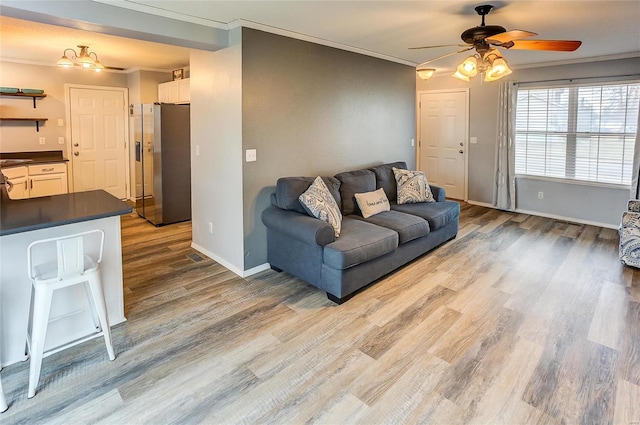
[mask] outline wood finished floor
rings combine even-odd
[[[37,397],[27,400],[28,362],[10,365],[1,374],[10,409],[0,416],[1,424],[26,423],[80,424],[85,423],[128,424],[202,423],[206,424],[303,423],[417,424],[640,424],[640,272],[622,266],[617,259],[617,231],[463,204],[459,237],[388,276],[341,306],[330,303],[322,292],[286,274],[266,271],[245,280],[207,258],[196,263],[190,259],[190,223],[155,228],[132,214],[122,218],[126,322],[112,330],[117,359],[110,363],[100,339],[45,358]]]

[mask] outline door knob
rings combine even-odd
[[[460,142],[460,145],[461,147],[464,146],[463,142]]]
[[[461,153],[461,154],[465,152],[461,149],[460,151],[459,149],[459,153]]]
[[[73,154],[76,156],[79,156],[79,152],[77,151],[76,150]]]
[[[73,145],[74,147],[78,147],[80,145],[78,143],[74,143]]]

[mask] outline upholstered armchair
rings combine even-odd
[[[619,256],[621,261],[626,265],[640,268],[640,200],[629,200],[627,211],[623,212],[621,222],[619,229],[620,240],[619,249]]]

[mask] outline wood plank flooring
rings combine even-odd
[[[184,424],[339,424],[640,424],[640,271],[622,266],[617,257],[617,231],[462,204],[460,233],[456,239],[382,279],[340,307],[328,301],[324,293],[284,273],[266,271],[244,280],[207,258],[192,260],[190,223],[155,228],[133,214],[122,219],[126,322],[112,329],[117,359],[111,363],[100,339],[45,358],[37,397],[27,400],[28,362],[8,366],[1,374],[10,409],[0,416],[2,425],[27,423]]]

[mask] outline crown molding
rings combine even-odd
[[[417,63],[403,59],[375,52],[353,46],[335,42],[320,38],[284,29],[263,24],[247,20],[239,19],[228,23],[229,30],[244,27],[258,30],[299,40],[313,43],[343,50],[393,62],[415,67]]]
[[[228,30],[228,26],[226,23],[203,18],[182,13],[172,11],[160,8],[160,7],[143,4],[130,0],[93,0],[94,2],[101,3],[149,14],[196,24],[219,29]]]

